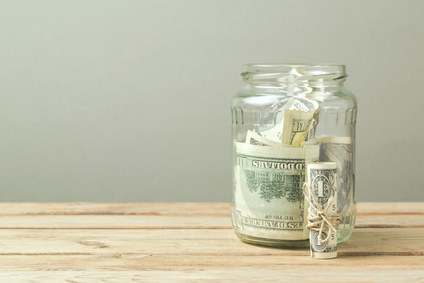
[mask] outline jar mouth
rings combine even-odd
[[[243,73],[241,74],[244,80],[254,84],[270,84],[274,83],[283,84],[288,84],[292,83],[296,84],[334,82],[343,82],[347,76],[345,65],[329,64],[294,63],[274,63],[270,64],[264,63],[252,63],[243,65]]]

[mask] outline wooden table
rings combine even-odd
[[[424,281],[424,203],[359,203],[356,227],[350,240],[339,246],[339,258],[331,260],[315,260],[310,258],[308,249],[275,249],[256,246],[243,243],[233,234],[229,213],[229,204],[224,203],[1,203],[0,208],[0,250],[0,282],[172,282],[186,281],[235,282],[296,282],[405,282]]]

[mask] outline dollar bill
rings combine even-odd
[[[316,139],[311,139],[307,141],[305,141],[301,143],[302,147],[310,146],[314,146],[319,144],[319,141]]]
[[[338,209],[337,207],[338,212],[346,212],[353,198],[353,171],[352,164],[353,160],[351,138],[349,137],[325,136],[316,137],[321,142],[320,157],[320,161],[325,162],[333,162],[337,164],[338,180]]]
[[[309,182],[308,182],[313,194],[324,212],[328,214],[333,214],[337,213],[337,168],[335,163],[331,162],[320,162],[316,163],[307,164],[307,173]],[[310,241],[311,255],[313,258],[326,259],[337,257],[337,232],[330,230],[328,224],[324,223],[321,235],[318,229],[311,229],[310,234]],[[309,209],[313,214],[317,215],[317,209],[310,205]],[[330,202],[329,210],[325,210],[326,206]],[[314,201],[311,195],[308,195],[312,202]]]
[[[291,145],[300,147],[305,140],[311,125],[315,111],[311,111],[307,112],[295,110],[285,110],[284,121],[282,137],[282,143],[287,145]]]
[[[284,117],[284,111],[293,107],[294,98],[290,97],[288,98],[279,100],[272,105],[267,109],[263,115],[263,125],[260,125],[258,129],[262,137],[281,143],[283,127]]]
[[[286,147],[288,146],[278,142],[276,142],[271,140],[263,137],[253,131],[248,130],[246,138],[246,144],[255,145],[265,146],[280,147]]]
[[[242,229],[244,234],[256,237],[280,240],[303,240],[308,239],[309,233],[306,228],[307,209],[305,207],[302,186],[305,179],[305,157],[317,162],[319,155],[319,145],[308,146],[307,148],[262,146],[244,143],[236,143],[236,155],[237,161],[234,168],[235,176],[235,215],[233,215],[234,223],[238,228]]]
[[[300,111],[309,112],[310,110],[311,109],[307,107],[306,104],[299,100],[295,99],[294,100],[292,104],[289,108],[288,110],[296,110]]]
[[[276,142],[281,142],[282,140],[285,115],[285,111],[289,110],[293,110],[307,112],[317,110],[319,107],[319,103],[310,99],[302,98],[288,97],[287,99],[283,99],[278,101],[273,104],[265,111],[263,119],[264,120],[263,125],[259,126],[258,130],[262,137],[269,139]]]
[[[314,162],[318,162],[313,158],[315,158],[315,154],[313,150],[311,150],[309,149],[320,148],[320,145],[318,140],[316,139],[310,139],[310,140],[302,142],[302,147],[305,148],[305,163],[308,164]],[[309,175],[305,174],[305,182],[308,182],[308,176]]]

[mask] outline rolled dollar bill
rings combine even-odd
[[[310,205],[308,219],[308,227],[310,230],[310,243],[311,257],[319,259],[328,259],[337,257],[337,231],[333,226],[339,221],[339,217],[337,213],[337,165],[333,162],[318,162],[307,164],[307,165],[308,195]]]

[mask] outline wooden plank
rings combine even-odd
[[[194,228],[199,229],[226,229],[231,228],[231,221],[229,216],[164,216],[142,215],[20,215],[16,216],[0,216],[0,229],[82,229],[159,229],[190,229]]]
[[[237,238],[231,229],[193,230],[188,229],[128,230],[60,230],[56,229],[30,230],[18,230],[0,230],[1,243],[0,248],[0,256],[23,255],[103,255],[143,254],[147,256],[160,255],[230,255],[234,256],[273,255],[309,256],[308,248],[300,249],[275,249],[251,245],[244,243]],[[339,256],[374,256],[378,255],[419,256],[424,256],[424,228],[386,229],[370,229],[356,229],[348,241],[339,245]]]
[[[10,216],[4,215],[0,217],[0,229],[84,229],[88,228],[93,229],[189,229],[232,229],[231,220],[229,216],[212,216],[206,215],[202,216],[178,215],[173,216],[163,215],[12,215]],[[394,228],[398,227],[411,228],[424,228],[424,215],[358,215],[356,223],[356,228]]]
[[[327,261],[312,260],[307,249],[274,249],[245,244],[235,237],[229,216],[229,204],[147,204],[139,206],[135,204],[95,204],[93,208],[86,203],[74,203],[61,206],[57,204],[48,205],[36,204],[26,209],[20,204],[16,206],[12,204],[0,206],[0,282],[20,282],[24,281],[39,282],[135,282],[182,281],[244,282],[267,281],[292,282],[297,281],[312,282],[411,282],[424,280],[424,215],[419,205],[401,204],[388,206],[371,204],[358,205],[357,228],[348,242],[339,245],[339,258]]]
[[[424,202],[358,202],[357,205],[357,214],[360,215],[372,214],[373,215],[383,215],[381,214],[390,215],[396,215],[401,214],[406,215],[415,214],[424,215]]]
[[[213,215],[224,216],[230,214],[230,203],[108,203],[74,202],[72,203],[0,203],[0,215]],[[369,202],[358,202],[358,215],[373,214],[424,214],[424,207],[422,202],[393,202],[389,203]]]
[[[351,238],[338,246],[341,255],[350,256],[387,255],[407,255],[424,256],[424,228],[388,228],[384,229],[368,228],[363,229],[354,229]]]
[[[288,256],[284,255],[276,256],[209,256],[199,256],[195,255],[183,257],[179,255],[162,255],[148,256],[144,254],[132,254],[115,256],[105,255],[14,255],[0,257],[0,274],[4,271],[35,271],[83,270],[100,270],[104,271],[121,270],[143,271],[148,270],[162,271],[179,270],[192,271],[211,270],[234,271],[244,271],[251,274],[263,271],[277,270],[281,271],[288,270],[301,270],[305,271],[324,270],[389,270],[419,270],[424,271],[424,261],[422,257],[400,256],[372,256],[368,257],[356,256],[339,257],[333,260],[318,260],[303,256]]]
[[[246,270],[234,270],[230,271],[217,268],[212,270],[162,270],[158,271],[152,270],[135,271],[131,270],[103,270],[89,271],[85,270],[81,271],[77,270],[53,271],[2,271],[0,274],[0,281],[9,283],[22,282],[40,282],[44,283],[71,282],[86,283],[109,282],[232,282],[330,282],[371,282],[384,283],[391,282],[395,283],[400,282],[422,282],[424,279],[423,270],[361,270],[325,270],[325,272],[314,272],[313,274],[305,268],[306,272],[273,270],[267,270],[259,269],[254,272],[246,272]]]
[[[358,214],[357,217],[355,227],[358,228],[420,228],[424,227],[424,214],[412,214],[408,215],[398,214],[393,215],[387,214],[375,214],[377,215],[369,214]]]
[[[230,215],[230,203],[195,203],[191,202],[183,203],[110,203],[73,202],[67,203],[0,203],[0,215],[178,215],[205,215],[226,216]]]

